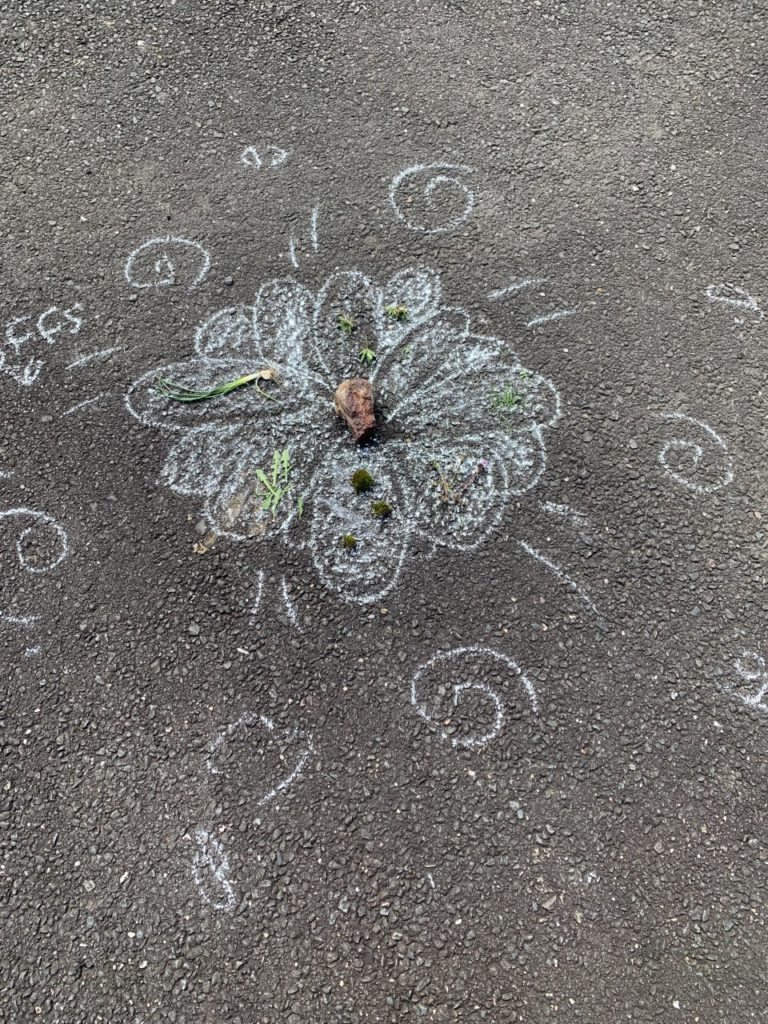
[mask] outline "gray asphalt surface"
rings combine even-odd
[[[113,4],[15,0],[0,5],[2,351],[0,457],[2,795],[0,799],[0,1021],[359,1024],[378,1022],[746,1022],[766,1019],[766,808],[768,709],[759,700],[766,646],[765,418],[765,11],[755,4],[556,2],[254,4],[240,0]],[[263,282],[292,275],[315,296],[332,271],[356,269],[381,282],[407,267],[430,267],[442,277],[443,306],[464,308],[475,334],[497,338],[561,398],[560,421],[526,437],[546,467],[517,494],[498,483],[515,459],[499,459],[468,493],[487,505],[474,549],[452,542],[455,523],[414,509],[429,472],[392,478],[395,513],[381,534],[390,555],[419,520],[397,578],[362,592],[338,546],[319,556],[312,529],[334,531],[329,469],[312,478],[305,515],[282,536],[222,537],[221,480],[207,498],[168,487],[168,462],[181,435],[191,476],[223,467],[217,448],[201,470],[205,434],[173,434],[133,417],[124,396],[156,368],[195,358],[195,327],[226,306],[250,306]],[[382,438],[385,454],[429,444],[427,426],[441,419],[458,452],[475,399],[469,363],[424,415]],[[317,424],[301,427],[291,457],[337,452],[341,475],[354,454],[328,403]],[[128,257],[149,238],[192,239],[211,257],[202,281],[197,249],[149,248],[125,279]],[[409,178],[391,205],[390,185],[405,168],[436,163],[461,165],[425,173],[426,193]],[[450,333],[444,355],[420,371],[419,387],[442,373],[459,347]],[[245,410],[256,392],[218,408]]]

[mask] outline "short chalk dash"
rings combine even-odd
[[[62,417],[71,415],[86,407],[96,403],[105,396],[108,392],[103,392],[89,399],[87,399],[67,409],[62,415]]]
[[[576,314],[579,310],[575,309],[560,310],[539,316],[527,322],[526,327],[531,328],[536,326],[570,317]]]
[[[107,359],[113,354],[124,349],[120,346],[116,346],[86,354],[65,367],[67,371],[75,369],[93,362]]]
[[[42,649],[38,644],[34,646],[29,646],[25,648],[24,655],[27,658],[39,656]]]
[[[548,279],[543,277],[531,277],[515,281],[508,285],[490,292],[487,297],[492,300],[496,300],[509,295],[513,295],[532,287],[535,287],[546,283]]]
[[[518,541],[519,546],[528,554],[547,568],[562,582],[568,586],[595,615],[600,615],[599,610],[583,588],[557,565],[536,549],[524,541]]]
[[[764,313],[757,300],[744,289],[728,282],[717,284],[712,284],[707,287],[705,293],[709,303],[720,303],[749,312],[757,313],[762,320]]]
[[[281,587],[283,601],[287,614],[292,626],[301,633],[301,627],[297,610],[290,596],[287,581],[283,576]]]

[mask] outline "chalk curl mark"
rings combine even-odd
[[[35,575],[41,575],[55,569],[68,556],[68,543],[66,531],[54,518],[43,512],[23,507],[0,511],[0,525],[5,521],[19,520],[19,531],[16,536],[15,550],[19,567],[25,572]],[[20,616],[5,612],[0,612],[0,620],[21,627],[29,627],[39,618],[35,615]]]
[[[455,229],[469,217],[475,205],[475,195],[462,178],[475,170],[469,166],[447,163],[432,163],[425,165],[418,164],[409,167],[398,173],[390,183],[389,198],[396,219],[411,230],[427,233],[438,233]],[[408,207],[408,213],[404,212],[403,207]]]
[[[300,733],[296,728],[277,731],[274,721],[270,717],[252,712],[246,712],[237,721],[226,726],[218,732],[208,749],[205,764],[211,774],[224,775],[224,769],[219,766],[218,760],[224,757],[227,743],[239,732],[247,739],[251,738],[250,730],[255,730],[255,735],[261,734],[262,743],[257,745],[257,752],[264,756],[264,748],[270,745],[279,749],[280,773],[277,782],[268,789],[256,792],[256,806],[264,805],[290,786],[301,774],[314,750],[312,736]],[[285,770],[285,761],[290,765],[289,771]]]
[[[170,236],[149,239],[130,254],[124,268],[125,279],[131,287],[138,289],[160,288],[185,283],[190,291],[204,280],[211,266],[210,256],[199,243],[182,237]]]
[[[712,461],[707,461],[707,453],[702,444],[692,440],[677,438],[666,441],[659,452],[658,461],[665,473],[678,484],[693,492],[701,494],[714,492],[730,484],[734,479],[733,460],[723,439],[710,426],[681,412],[659,414],[659,418],[669,422],[676,422],[693,426],[703,434],[702,441],[706,440],[716,456]]]
[[[193,835],[198,848],[193,858],[192,867],[193,878],[203,900],[216,910],[222,910],[232,913],[237,903],[235,892],[229,877],[230,869],[228,857],[220,841],[208,830],[198,827]]]
[[[514,661],[495,650],[478,646],[460,647],[438,653],[418,668],[411,681],[411,702],[416,712],[425,722],[439,726],[441,740],[449,741],[454,748],[478,749],[485,746],[501,734],[505,720],[505,702],[503,694],[510,682],[518,683],[535,714],[540,709],[534,686]],[[445,726],[464,699],[472,695],[491,712],[489,724],[481,731],[459,735],[450,734]],[[458,675],[462,678],[452,685],[450,702],[446,694],[450,681]],[[485,680],[489,677],[501,680],[500,685],[492,686]],[[433,694],[428,699],[427,692]]]

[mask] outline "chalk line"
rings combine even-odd
[[[113,353],[124,350],[121,346],[117,346],[90,353],[80,358],[66,366],[64,370],[70,370],[87,364],[91,362],[107,358]]]
[[[492,300],[500,299],[505,296],[519,293],[520,291],[546,283],[548,279],[543,277],[536,278],[527,278],[516,281],[505,287],[490,292],[487,297]]]
[[[0,620],[16,626],[25,628],[30,626],[34,623],[38,621],[40,617],[35,615],[27,616],[17,616],[2,612],[0,612]]]
[[[265,573],[264,570],[260,570],[257,574],[256,593],[256,598],[249,611],[252,620],[254,619],[258,612],[260,607],[262,598]]]
[[[291,599],[289,593],[286,579],[283,576],[282,583],[282,594],[283,600],[290,622],[297,630],[301,631],[298,614],[294,604]]]
[[[289,257],[292,264],[294,268],[298,269],[299,265],[296,255],[296,242],[294,237],[291,237],[289,241]]]
[[[30,646],[26,647],[24,653],[25,657],[31,657],[38,656],[41,652],[41,646],[37,645],[35,646]]]
[[[528,328],[569,317],[577,313],[578,309],[570,309],[557,311],[537,317],[529,321],[525,326]]]
[[[318,207],[314,207],[311,212],[310,233],[311,244],[314,252],[318,251],[319,244],[318,231],[318,223],[319,209]]]
[[[543,564],[547,568],[559,579],[573,590],[594,614],[599,615],[598,609],[582,587],[559,567],[540,552],[524,541],[518,541],[518,544],[532,557]]]
[[[193,858],[192,871],[194,881],[203,900],[217,910],[224,910],[230,913],[235,909],[237,899],[229,877],[230,873],[229,859],[221,843],[211,831],[199,827],[195,829],[194,836],[198,849]],[[212,882],[221,890],[218,898],[208,890]]]
[[[764,313],[756,299],[743,289],[728,282],[718,284],[712,284],[708,286],[705,293],[710,303],[722,303],[730,306],[759,314],[760,318],[764,318]],[[741,298],[736,298],[731,294],[723,294],[727,289]]]
[[[89,399],[87,399],[71,407],[64,412],[61,416],[68,416],[87,406],[88,406],[97,402],[107,394],[107,392],[103,392]]]

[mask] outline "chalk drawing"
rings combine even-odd
[[[438,233],[455,229],[469,217],[475,205],[475,195],[462,179],[475,169],[464,165],[437,162],[424,165],[420,164],[407,167],[393,178],[389,190],[389,200],[396,219],[411,230],[429,233]],[[438,198],[442,198],[448,206],[448,211],[438,208]]]
[[[97,395],[82,401],[68,408],[61,416],[68,416],[73,414],[86,407],[99,402],[108,392],[102,392]]]
[[[36,318],[30,315],[13,318],[5,323],[5,335],[3,345],[0,349],[0,371],[11,377],[18,385],[28,387],[35,383],[42,371],[45,364],[44,354],[49,347],[57,343],[58,336],[64,331],[67,335],[77,335],[83,324],[83,318],[76,315],[83,308],[79,302],[67,309],[52,306],[40,313]],[[29,329],[20,325],[34,325]]]
[[[210,269],[211,261],[208,252],[197,242],[178,236],[168,236],[148,239],[130,254],[124,268],[125,279],[130,286],[136,289],[160,288],[180,284],[186,285],[189,290],[193,289],[203,281]]]
[[[278,764],[268,766],[273,781],[265,783],[259,773],[258,786],[254,794],[256,806],[261,806],[269,802],[289,787],[302,773],[315,749],[312,736],[295,728],[278,731],[272,719],[266,715],[247,712],[236,721],[226,726],[218,732],[209,746],[204,763],[211,774],[222,775],[226,772],[220,765],[234,739],[249,740],[245,754],[238,754],[238,767],[242,767],[242,763],[252,751],[265,757],[267,745],[278,753]],[[252,744],[254,736],[258,741]],[[286,761],[290,768],[286,771]]]
[[[66,370],[72,370],[91,363],[95,361],[102,361],[109,358],[113,353],[124,350],[120,346],[116,346],[89,353],[79,358],[65,367]]]
[[[548,279],[543,277],[527,278],[516,281],[507,286],[492,291],[488,294],[488,298],[492,300],[497,300],[508,295],[513,295],[529,288],[538,286],[546,283]]]
[[[216,910],[223,910],[230,913],[234,911],[237,901],[236,895],[230,877],[230,866],[228,857],[221,842],[215,837],[212,831],[199,827],[194,830],[194,838],[197,848],[192,861],[192,873],[195,884],[203,900]]]
[[[0,479],[8,479],[13,476],[15,471],[11,470],[6,470],[4,471],[0,471]]]
[[[38,645],[26,647],[24,653],[25,657],[33,657],[38,656],[41,652],[41,647]]]
[[[764,313],[756,299],[741,288],[730,283],[726,282],[719,284],[712,284],[708,286],[705,293],[709,302],[725,304],[735,308],[758,314],[762,320]]]
[[[594,614],[600,614],[596,606],[585,590],[561,568],[536,549],[524,541],[518,541],[520,547],[529,555],[542,564],[563,583],[567,585]]]
[[[299,265],[296,253],[296,241],[292,236],[289,241],[289,258],[291,263],[293,267],[297,269]]]
[[[513,660],[493,649],[479,646],[468,646],[439,652],[418,668],[411,681],[411,702],[417,714],[426,722],[437,727],[441,740],[449,741],[453,748],[480,749],[500,735],[505,723],[505,698],[509,700],[509,693],[521,691],[534,713],[539,711],[538,698],[532,683]],[[474,698],[472,702],[474,713],[478,715],[478,705],[485,722],[482,731],[452,733],[445,727],[452,721],[463,701],[470,696]],[[452,684],[450,700],[447,692],[453,678],[462,680]],[[489,677],[496,683],[495,687],[485,680]]]
[[[527,322],[526,327],[531,328],[542,324],[559,320],[575,315],[578,309],[569,309],[567,310],[561,310],[538,316]]]
[[[714,492],[730,484],[734,480],[733,460],[723,439],[707,424],[683,413],[671,412],[658,415],[660,419],[673,423],[692,426],[703,434],[710,447],[710,460],[706,459],[707,453],[702,445],[695,441],[677,438],[665,442],[659,452],[658,461],[665,473],[678,484],[693,492],[701,494]]]
[[[765,659],[754,651],[744,651],[734,660],[734,668],[742,683],[748,683],[754,692],[744,693],[732,686],[728,688],[728,692],[747,706],[768,714],[768,704],[763,701],[768,691],[768,676]]]
[[[253,146],[247,146],[240,155],[240,161],[246,166],[257,170],[261,168],[264,162],[257,149]],[[273,145],[269,145],[266,149],[266,154],[269,158],[269,167],[276,167],[285,162],[289,155],[287,151]]]
[[[20,531],[16,534],[15,552],[19,568],[33,575],[42,575],[55,569],[62,563],[69,553],[67,534],[63,527],[52,517],[41,511],[23,507],[18,507],[0,511],[0,527],[4,521],[20,521],[15,524]],[[38,615],[18,615],[8,612],[0,612],[0,620],[21,628],[28,628],[40,619]]]
[[[435,889],[435,883],[432,875],[431,872],[427,872],[425,876],[429,883],[432,889]]]
[[[175,493],[199,498],[207,525],[215,534],[237,541],[268,539],[274,553],[280,545],[308,551],[321,582],[344,600],[364,604],[376,602],[396,587],[406,561],[418,551],[426,558],[440,548],[468,551],[477,548],[500,522],[509,500],[534,488],[546,469],[546,433],[561,417],[561,399],[551,380],[523,366],[504,339],[472,333],[466,310],[444,304],[439,274],[424,268],[406,268],[381,286],[357,271],[334,273],[315,294],[289,277],[264,283],[253,306],[228,307],[214,313],[195,331],[195,356],[181,362],[151,369],[132,385],[125,398],[128,411],[146,426],[162,430],[172,441],[160,478]],[[341,380],[368,375],[374,384],[385,430],[375,444],[356,446],[334,412],[333,395]],[[190,405],[168,402],[155,388],[158,375],[188,386],[207,387],[242,374],[249,368],[273,367],[280,379],[268,389],[244,388],[225,397]],[[257,473],[269,470],[276,450],[290,455],[290,497],[268,512]],[[341,313],[365,325],[365,341],[377,355],[372,366],[360,364],[360,338],[338,330]],[[357,495],[350,483],[351,473],[365,466],[375,479],[373,491]],[[400,322],[385,313],[392,304],[406,306],[408,318]],[[389,513],[377,519],[371,503],[384,502]],[[306,510],[300,518],[296,511],[300,499]]]

